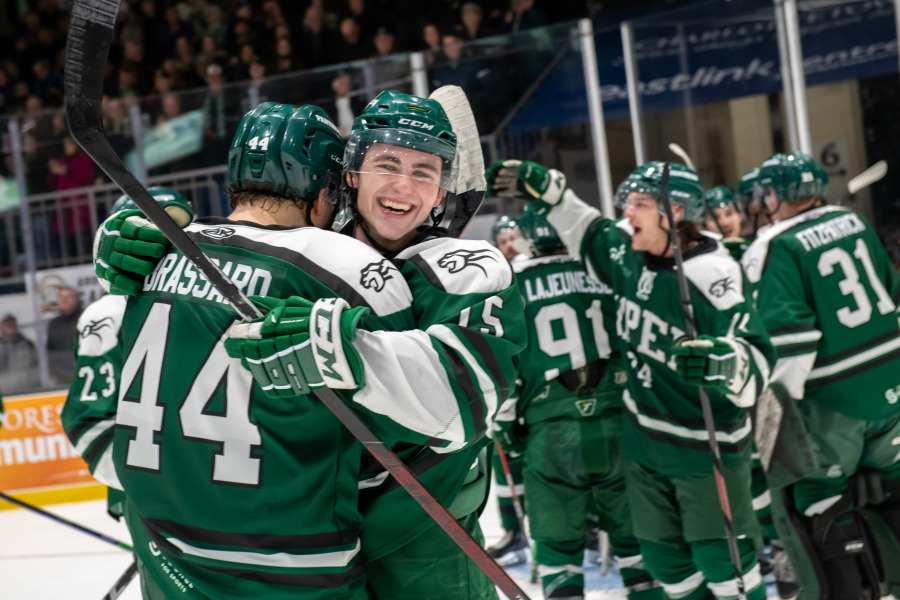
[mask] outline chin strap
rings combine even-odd
[[[661,257],[665,257],[669,250],[671,246],[671,239],[670,230],[663,226],[663,215],[659,213],[658,218],[658,225],[660,229],[666,233],[666,245],[663,251],[659,256]]]

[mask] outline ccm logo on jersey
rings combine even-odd
[[[219,227],[211,229],[205,229],[200,232],[203,235],[215,239],[225,239],[230,237],[235,234],[235,229],[228,227]]]
[[[417,120],[413,120],[406,118],[400,118],[398,122],[400,124],[404,124],[423,129],[430,130],[434,129],[434,125],[423,122]]]
[[[438,266],[446,269],[451,273],[457,273],[471,266],[478,268],[487,277],[487,272],[478,262],[488,259],[497,262],[496,258],[491,250],[486,249],[474,251],[465,249],[461,249],[447,253],[438,260]]]
[[[392,278],[391,270],[395,268],[388,262],[384,260],[378,262],[369,264],[361,271],[360,284],[367,289],[373,289],[377,292],[382,291],[386,285],[386,281]]]

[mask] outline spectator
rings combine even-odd
[[[252,43],[242,43],[238,55],[231,58],[227,71],[227,78],[232,81],[242,81],[250,78],[250,65],[258,61],[258,57]],[[288,39],[284,38],[285,42]]]
[[[181,113],[181,106],[180,97],[175,92],[166,92],[161,97],[162,112],[157,119],[156,124],[157,126],[180,115]]]
[[[375,59],[372,66],[374,83],[376,90],[393,89],[406,93],[411,93],[409,61],[405,59],[399,60],[391,59],[390,55],[394,53],[395,36],[392,30],[385,27],[379,27],[376,32],[373,41],[376,50]]]
[[[40,387],[40,377],[38,357],[34,344],[22,335],[18,328],[17,318],[11,313],[6,313],[0,321],[0,390],[7,395],[18,393]]]
[[[279,102],[284,100],[281,82],[269,80],[265,80],[266,70],[265,63],[259,62],[251,64],[249,69],[250,77],[250,87],[247,95],[251,95],[250,90],[255,90],[256,98],[252,103],[254,109],[259,103],[270,101]]]
[[[226,61],[226,55],[219,47],[213,35],[205,35],[201,41],[201,49],[196,58],[196,65],[202,65],[204,70],[210,63],[220,63]]]
[[[440,31],[436,25],[432,23],[427,23],[422,30],[422,36],[423,50],[426,62],[426,66],[431,67],[437,59],[439,62],[443,56]]]
[[[547,20],[545,15],[541,9],[535,6],[535,0],[510,0],[510,7],[505,16],[504,21],[505,24],[503,28],[504,32],[517,33],[524,30],[539,27],[547,24]]]
[[[215,41],[217,47],[221,48],[224,42],[226,30],[226,26],[223,19],[222,10],[219,6],[213,5],[208,5],[204,11],[204,19],[206,24],[205,33]]]
[[[346,62],[358,60],[362,60],[371,56],[372,52],[371,45],[363,38],[360,26],[353,17],[345,17],[340,24],[340,29],[341,39],[338,46],[338,57],[339,62]]]
[[[324,12],[320,5],[314,3],[305,11],[302,34],[299,38],[299,54],[301,62],[304,68],[314,68],[335,62],[337,40],[332,32],[324,27]]]
[[[194,49],[189,37],[183,35],[177,37],[175,41],[175,67],[186,79],[190,73],[194,72],[196,58],[195,56]]]
[[[118,156],[123,156],[133,148],[133,142],[131,137],[131,133],[127,125],[125,107],[122,99],[104,96],[102,104],[104,130],[109,141]]]
[[[224,77],[222,67],[216,63],[212,63],[207,68],[206,76],[207,88],[202,107],[205,114],[204,142],[200,158],[204,167],[219,165],[225,159],[230,143],[230,134],[227,123],[227,115],[234,113],[231,100],[224,88]]]
[[[479,4],[472,2],[466,2],[461,8],[461,20],[462,26],[461,31],[463,40],[467,41],[489,36],[490,35],[483,23],[483,9]]]
[[[31,88],[32,94],[40,98],[43,102],[45,106],[61,106],[63,97],[62,81],[59,75],[51,70],[51,64],[49,59],[40,59],[32,65],[33,80]]]
[[[76,327],[78,318],[83,310],[79,293],[72,287],[61,287],[58,291],[57,303],[59,315],[53,318],[48,325],[47,356],[50,373],[56,383],[68,385],[73,378],[75,362],[74,343],[77,331]]]
[[[90,254],[90,247],[93,228],[90,221],[90,214],[86,194],[73,195],[59,198],[61,209],[56,211],[52,232],[55,236],[59,236],[65,241],[61,248],[69,255]],[[91,186],[94,182],[94,165],[92,160],[71,137],[67,136],[63,140],[63,155],[58,158],[50,158],[48,165],[47,185],[58,192],[66,190]]]
[[[155,38],[155,46],[156,52],[155,56],[161,57],[172,56],[176,55],[177,51],[176,45],[178,37],[184,37],[191,41],[195,32],[189,23],[181,20],[179,16],[178,11],[173,5],[165,10],[165,20],[157,26]],[[145,37],[145,44],[147,40]]]
[[[13,83],[6,69],[0,66],[0,113],[10,112],[12,105],[14,87]]]

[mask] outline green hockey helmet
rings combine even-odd
[[[789,154],[776,154],[763,162],[759,172],[758,183],[765,194],[772,189],[779,202],[792,202],[805,198],[823,198],[827,192],[828,176],[823,167],[807,155],[798,152]]]
[[[716,186],[705,191],[704,196],[705,205],[708,210],[713,210],[717,208],[721,208],[727,206],[732,206],[740,213],[742,209],[742,205],[740,198],[736,197],[732,191],[727,186]]]
[[[762,192],[758,182],[760,169],[757,166],[740,177],[737,187],[737,198],[743,207],[747,207],[753,205],[761,200]]]
[[[454,174],[457,137],[443,108],[438,101],[391,90],[381,93],[371,101],[354,121],[344,155],[344,161],[349,171],[360,172],[367,150],[372,144],[379,143],[404,149],[420,151],[438,156],[443,163],[439,186],[446,190],[452,189]]]
[[[704,189],[696,172],[681,163],[669,163],[670,167],[668,183],[668,195],[671,202],[682,206],[683,212],[682,221],[697,221],[702,215],[705,210],[704,197]],[[653,161],[644,164],[639,167],[628,176],[619,187],[616,193],[616,206],[623,210],[627,207],[629,194],[633,192],[644,193],[659,198],[661,191],[661,181],[665,162]],[[665,206],[658,201],[657,209],[660,214],[665,214]]]
[[[180,226],[184,227],[191,221],[193,213],[190,202],[186,199],[177,191],[170,188],[157,186],[147,187],[147,192],[161,205],[164,207]],[[114,202],[110,210],[110,215],[120,211],[139,208],[128,195],[123,194]],[[177,207],[180,211],[172,210]]]
[[[228,172],[231,182],[230,191],[258,190],[298,199],[314,199],[329,182],[330,176],[336,182],[341,172],[344,143],[337,128],[322,109],[313,105],[295,106],[266,101],[246,114],[241,121],[232,142],[228,157]]]
[[[538,210],[533,207],[533,203],[526,203],[520,222],[520,228],[524,237],[530,245],[532,250],[532,255],[539,255],[548,254],[566,248],[554,227],[548,221],[545,214],[541,214]]]
[[[520,230],[520,224],[518,219],[510,215],[502,215],[497,217],[492,226],[491,231],[492,239],[496,240],[497,237],[501,232],[509,230]]]

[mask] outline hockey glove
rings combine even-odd
[[[493,438],[500,446],[509,458],[516,458],[525,452],[527,436],[527,427],[517,419],[510,421],[495,421],[492,425]]]
[[[263,390],[271,397],[291,397],[312,392],[319,388],[352,389],[363,385],[363,368],[361,358],[351,342],[355,339],[359,321],[368,314],[369,309],[362,307],[351,308],[343,299],[324,299],[314,302],[294,296],[284,300],[266,297],[252,296],[252,300],[269,312],[263,317],[248,323],[236,323],[229,329],[225,347],[230,356],[240,359]]]
[[[682,380],[691,385],[711,388],[727,394],[738,394],[745,386],[749,373],[749,365],[744,352],[737,342],[726,338],[703,335],[696,339],[684,337],[677,341],[672,350],[678,375]]]
[[[495,160],[486,171],[487,189],[486,195],[490,197],[510,198],[529,201],[537,201],[539,208],[552,207],[560,202],[566,187],[566,176],[556,169],[550,169],[534,162],[514,160]]]
[[[171,244],[164,234],[137,209],[128,209],[113,214],[100,227],[94,241],[95,272],[99,279],[102,287],[111,294],[124,295],[135,295],[142,289],[144,278],[153,272],[159,259],[169,252]],[[160,203],[180,226],[185,227],[193,218],[190,206],[182,202],[173,201]]]

